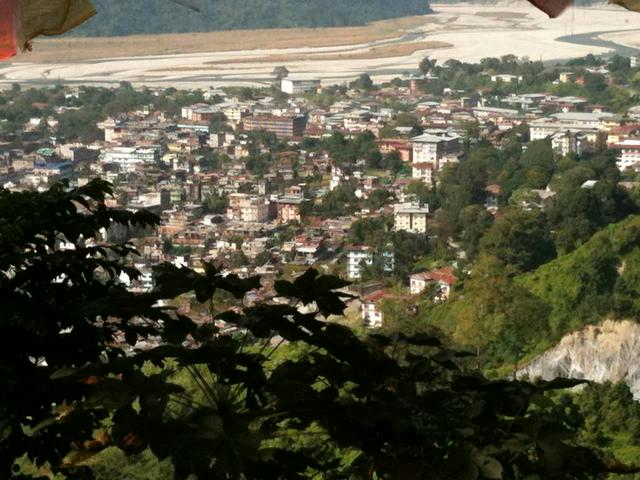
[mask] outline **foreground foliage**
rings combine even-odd
[[[212,264],[200,272],[162,264],[156,271],[156,287],[151,293],[133,294],[118,282],[122,271],[134,279],[137,273],[126,265],[135,252],[130,246],[103,243],[104,230],[113,224],[150,227],[158,223],[153,215],[106,209],[104,202],[111,185],[97,180],[75,191],[59,184],[46,193],[0,193],[0,300],[4,308],[0,321],[0,477],[28,478],[15,459],[26,457],[44,472],[59,472],[73,479],[95,478],[90,462],[97,453],[115,446],[129,456],[150,452],[161,461],[171,460],[177,478],[225,479],[366,478],[429,479],[572,479],[603,478],[607,471],[627,472],[627,468],[577,444],[576,423],[546,398],[545,392],[578,385],[579,381],[561,380],[533,385],[524,382],[492,381],[460,367],[465,354],[443,347],[437,338],[426,335],[370,335],[361,340],[348,328],[324,320],[345,310],[344,281],[310,270],[292,282],[275,282],[276,297],[270,301],[223,314],[218,318],[238,327],[238,335],[221,335],[213,322],[197,324],[161,301],[192,294],[198,302],[210,304],[220,289],[240,299],[259,286],[259,280],[225,276]],[[281,343],[299,353],[272,361]],[[320,438],[322,442],[296,440],[308,437]],[[187,373],[190,386],[178,380]]]

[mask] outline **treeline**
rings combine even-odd
[[[476,95],[479,90],[483,90],[485,97],[497,99],[488,102],[493,106],[506,106],[497,100],[501,97],[524,92],[545,92],[559,96],[575,96],[587,98],[591,103],[605,105],[615,112],[623,112],[638,101],[637,88],[640,81],[637,69],[631,68],[629,58],[615,55],[608,59],[604,59],[591,55],[570,60],[560,65],[551,66],[524,57],[520,58],[514,55],[506,55],[499,58],[486,57],[475,63],[467,63],[452,59],[428,69],[437,78],[429,81],[427,93],[438,95],[443,94],[445,88],[462,91],[469,95]],[[580,83],[557,83],[559,72],[568,68],[584,81]],[[515,75],[522,78],[517,82],[495,82],[490,79],[492,74],[506,74]],[[588,71],[589,67],[605,67],[609,73],[605,74]]]
[[[347,2],[336,0],[272,0],[267,2],[260,0],[202,0],[194,3],[202,5],[203,13],[195,11],[167,0],[138,0],[134,2],[123,0],[93,0],[99,15],[73,32],[73,36],[122,36],[136,34],[152,34],[209,31],[240,29],[306,27],[323,27],[363,25],[372,21],[406,16],[427,14],[431,12],[428,2],[421,0],[401,0],[393,2],[382,0],[354,0]]]

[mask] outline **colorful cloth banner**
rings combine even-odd
[[[16,54],[18,46],[18,32],[17,34],[19,0],[0,0],[0,59],[4,59],[9,58]]]
[[[528,1],[546,13],[551,17],[557,17],[569,6],[573,3],[572,0],[530,0]],[[609,0],[609,3],[619,5],[630,10],[640,12],[640,0]]]
[[[630,10],[636,11],[640,11],[640,0],[610,0],[610,3],[613,3],[624,7]]]
[[[29,49],[29,42],[34,38],[41,35],[58,35],[74,28],[92,17],[96,12],[90,0],[0,0],[0,60],[10,58],[15,55],[20,48]],[[572,0],[528,0],[532,4],[552,17],[557,17],[572,4]],[[640,0],[610,0],[610,3],[616,4],[635,11],[640,11]],[[202,10],[202,0],[171,0],[174,2],[196,10]]]
[[[529,2],[553,18],[558,16],[568,7],[572,4],[572,0],[529,0]]]
[[[42,35],[58,35],[74,28],[92,17],[96,12],[90,0],[0,0],[0,59],[5,59],[14,56],[19,48],[29,49],[29,42],[36,37]]]

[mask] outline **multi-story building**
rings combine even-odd
[[[243,119],[249,116],[251,112],[247,107],[240,105],[229,105],[222,109],[223,113],[229,122],[234,123],[232,124],[237,125],[242,122]]]
[[[369,266],[373,265],[373,253],[371,248],[367,246],[361,246],[359,247],[355,247],[350,250],[347,255],[347,276],[351,279],[360,279],[362,276],[362,269],[363,265]]]
[[[245,131],[267,131],[272,133],[279,137],[285,138],[290,137],[302,136],[306,126],[306,118],[303,116],[277,116],[265,114],[246,117],[243,122]]]
[[[446,163],[453,161],[457,161],[460,150],[460,140],[458,136],[449,134],[447,131],[436,130],[435,133],[425,133],[417,137],[412,138],[412,174],[413,178],[422,180],[426,183],[435,183],[435,172],[439,171]]]
[[[227,210],[227,217],[232,220],[254,223],[266,223],[269,219],[270,204],[262,197],[239,193],[229,194],[229,206]]]
[[[295,79],[288,77],[281,80],[281,91],[285,93],[293,95],[311,92],[317,92],[321,87],[321,81],[318,79]]]
[[[396,231],[404,231],[412,233],[426,234],[427,230],[427,220],[429,212],[429,208],[428,205],[422,206],[415,203],[406,203],[404,204],[398,204],[394,206],[394,227]]]
[[[382,309],[382,303],[387,299],[391,298],[392,296],[387,290],[378,290],[366,296],[362,299],[361,316],[364,325],[369,328],[378,328],[382,327],[384,319],[384,313]]]
[[[587,135],[590,143],[596,144],[599,131],[604,129],[607,123],[613,115],[607,112],[595,113],[573,112],[555,114],[550,117],[541,119],[530,123],[530,137],[532,141],[544,139],[552,135],[558,131],[566,130],[570,130],[574,132],[581,132]]]
[[[551,137],[552,147],[556,154],[563,156],[573,153],[580,155],[591,150],[593,146],[589,139],[589,135],[585,131],[568,129],[566,130],[557,130]]]
[[[434,135],[424,134],[417,137],[412,138],[412,145],[413,149],[412,154],[413,163],[424,163],[428,162],[436,164],[438,157],[442,155],[442,149],[443,139]]]
[[[452,286],[454,285],[457,280],[452,267],[448,267],[428,272],[417,273],[410,276],[410,290],[412,295],[416,295],[421,293],[431,284],[435,286],[437,290],[435,300],[445,300],[449,298]]]
[[[627,139],[609,146],[613,150],[618,150],[619,152],[617,159],[617,166],[620,171],[632,170],[636,171],[640,170],[640,139]]]
[[[304,199],[297,196],[286,196],[278,199],[277,202],[277,213],[278,221],[282,223],[297,222],[302,222],[301,207]]]
[[[386,154],[394,152],[398,152],[402,161],[407,162],[411,162],[412,160],[413,149],[411,144],[408,140],[404,139],[383,139],[376,142],[381,153]]]
[[[153,146],[151,147],[115,147],[106,149],[102,157],[102,162],[108,164],[115,164],[120,166],[124,171],[133,171],[135,167],[141,164],[155,164],[159,162],[160,158],[160,146]]]
[[[432,162],[423,162],[419,163],[412,163],[412,178],[420,180],[426,184],[434,184],[436,179],[436,165]]]

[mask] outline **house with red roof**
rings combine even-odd
[[[362,298],[362,305],[361,310],[363,323],[370,328],[378,328],[383,325],[384,315],[382,308],[382,302],[392,297],[392,295],[387,289],[381,289],[370,293]]]
[[[452,286],[456,283],[457,278],[452,267],[445,267],[445,268],[424,272],[414,274],[410,276],[410,290],[412,295],[416,295],[422,293],[430,285],[435,285],[438,291],[437,300],[446,300],[449,298]]]

